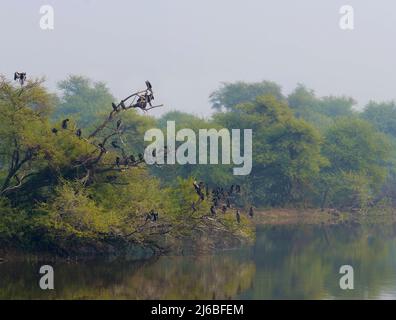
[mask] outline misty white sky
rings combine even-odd
[[[168,110],[176,109],[207,117],[211,112],[208,96],[223,81],[231,82],[236,80],[251,81],[272,80],[282,85],[284,92],[289,93],[299,81],[316,90],[319,95],[340,94],[351,95],[363,106],[369,99],[388,100],[396,98],[396,1],[392,0],[223,0],[152,0],[148,1],[40,0],[0,0],[0,73],[11,77],[14,71],[26,71],[29,76],[46,76],[48,88],[55,89],[56,83],[71,74],[85,75],[95,80],[105,81],[117,98],[125,97],[133,90],[144,86],[144,80],[148,79],[153,83],[158,103],[165,103]],[[347,3],[355,8],[355,31],[344,31],[339,28],[339,8]],[[55,30],[44,31],[39,28],[39,7],[46,4],[53,5],[55,12]],[[166,110],[155,109],[152,113],[157,115]]]

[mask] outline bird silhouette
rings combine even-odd
[[[68,124],[69,120],[68,117],[66,120],[65,118],[62,122],[62,129],[67,129]]]
[[[215,206],[212,205],[210,209],[211,214],[214,216],[216,215],[216,213]]]
[[[251,206],[249,210],[249,215],[252,219],[254,215],[254,210],[252,206]]]
[[[22,86],[26,80],[26,73],[24,72],[15,72],[14,75],[14,81],[19,80],[19,81],[21,85]]]
[[[151,91],[152,90],[152,86],[150,82],[147,80],[146,79],[145,83],[147,87],[147,89]]]
[[[236,219],[239,224],[240,222],[240,214],[238,209],[236,212]]]

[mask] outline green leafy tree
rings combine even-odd
[[[287,103],[277,100],[275,96],[268,95],[257,98],[255,102],[237,106],[238,112],[219,113],[215,117],[215,121],[229,128],[253,129],[253,168],[251,174],[245,178],[246,189],[250,191],[256,204],[276,206],[296,201],[301,201],[302,193],[307,190],[313,179],[318,173],[321,166],[326,162],[320,153],[321,138],[317,130],[303,120],[295,118]]]
[[[68,116],[72,117],[76,121],[77,125],[84,128],[90,125],[95,121],[97,116],[102,113],[108,113],[109,107],[111,111],[111,103],[115,100],[109,90],[103,82],[94,82],[84,76],[71,75],[69,78],[58,83],[58,88],[62,93],[59,104],[57,105],[53,116],[55,120],[60,120]]]
[[[380,189],[388,173],[387,165],[390,155],[390,147],[389,140],[382,134],[376,131],[374,127],[364,120],[355,118],[343,118],[338,120],[326,133],[323,149],[323,153],[329,161],[330,165],[322,170],[323,196],[323,200],[322,207],[328,201],[332,206],[349,208],[352,207],[358,207],[368,203]]]
[[[210,96],[210,101],[212,104],[212,108],[217,111],[221,111],[224,107],[225,110],[232,110],[236,106],[241,103],[249,102],[253,102],[259,96],[270,94],[274,96],[279,100],[284,99],[281,91],[281,87],[274,82],[269,81],[265,81],[254,83],[249,83],[238,81],[240,82],[228,83],[223,83],[220,89],[213,92]]]

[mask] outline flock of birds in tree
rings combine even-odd
[[[232,210],[234,200],[236,196],[241,194],[241,189],[240,185],[236,184],[237,185],[232,184],[228,190],[221,187],[217,187],[211,190],[210,189],[208,184],[201,181],[199,182],[195,181],[192,183],[196,193],[199,197],[198,202],[194,202],[191,204],[191,208],[195,213],[197,210],[197,205],[206,199],[211,200],[212,204],[210,208],[210,213],[212,216],[216,216],[219,209],[224,215],[228,210]],[[235,217],[238,223],[240,223],[241,215],[238,207],[235,212]],[[249,209],[248,214],[251,219],[254,215],[254,208],[251,206]]]
[[[196,213],[198,204],[206,199],[211,199],[212,203],[210,210],[211,216],[216,216],[219,209],[224,214],[233,207],[232,203],[236,195],[241,194],[241,189],[240,185],[233,185],[227,190],[221,187],[217,187],[211,190],[208,185],[203,182],[199,182],[194,181],[193,185],[196,193],[199,197],[198,202],[191,203],[191,209]],[[123,110],[134,108],[138,108],[146,112],[151,109],[163,106],[161,105],[153,105],[154,96],[152,86],[150,82],[146,81],[146,89],[134,93],[122,100],[117,104],[112,102],[112,110],[107,120],[92,133],[88,138],[94,137],[98,132],[104,128],[109,121],[113,119],[113,116]],[[133,155],[126,155],[125,150],[114,140],[110,142],[112,148],[121,150],[122,157],[116,156],[114,165],[118,168],[122,166],[136,165],[145,161],[142,153],[139,153],[137,157]],[[70,130],[68,126],[70,119],[67,118],[61,121],[61,129],[72,131],[79,139],[83,139],[81,128]],[[14,81],[18,81],[22,87],[26,80],[26,72],[14,72]],[[159,213],[152,209],[149,213],[146,213],[146,221],[156,222],[159,218]],[[122,119],[116,121],[116,132],[119,136],[122,132]],[[94,145],[99,149],[101,153],[107,153],[105,142]],[[237,222],[240,223],[241,215],[239,209],[236,209],[235,216]],[[248,212],[249,217],[253,218],[254,214],[254,210],[251,205]],[[51,131],[56,135],[60,129],[54,127]],[[127,103],[129,99],[133,100]]]

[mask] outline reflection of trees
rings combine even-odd
[[[246,298],[271,299],[283,299],[287,298],[300,299],[347,298],[377,298],[384,287],[384,279],[389,278],[393,275],[396,265],[396,259],[395,252],[396,244],[394,227],[375,227],[369,228],[345,226],[323,227],[302,226],[294,227],[283,227],[276,227],[258,234],[255,250],[257,272],[253,290]],[[341,276],[338,272],[341,265],[349,264],[354,267],[355,275],[355,289],[351,291],[344,291],[339,288],[339,280]]]
[[[268,227],[257,233],[257,242],[253,249],[208,256],[190,257],[162,257],[156,260],[141,262],[89,262],[74,264],[54,263],[56,292],[45,292],[38,288],[39,275],[38,270],[43,263],[5,263],[0,265],[0,298],[11,299],[23,298],[102,299],[114,298],[125,299],[224,299],[232,298],[263,299],[286,299],[365,298],[379,298],[394,282],[396,263],[396,225],[363,227],[346,225],[328,227],[306,226],[280,226]],[[339,267],[345,264],[353,265],[355,273],[355,290],[345,291],[339,288]]]
[[[84,264],[55,264],[55,292],[49,292],[41,291],[38,287],[39,276],[38,271],[40,264],[5,264],[0,267],[0,271],[2,275],[0,285],[0,298],[9,299],[53,298],[58,299],[209,299],[224,299],[234,297],[251,286],[255,271],[253,263],[240,261],[228,256],[204,256],[200,257],[163,257],[155,261],[144,263],[97,263],[91,262]]]

